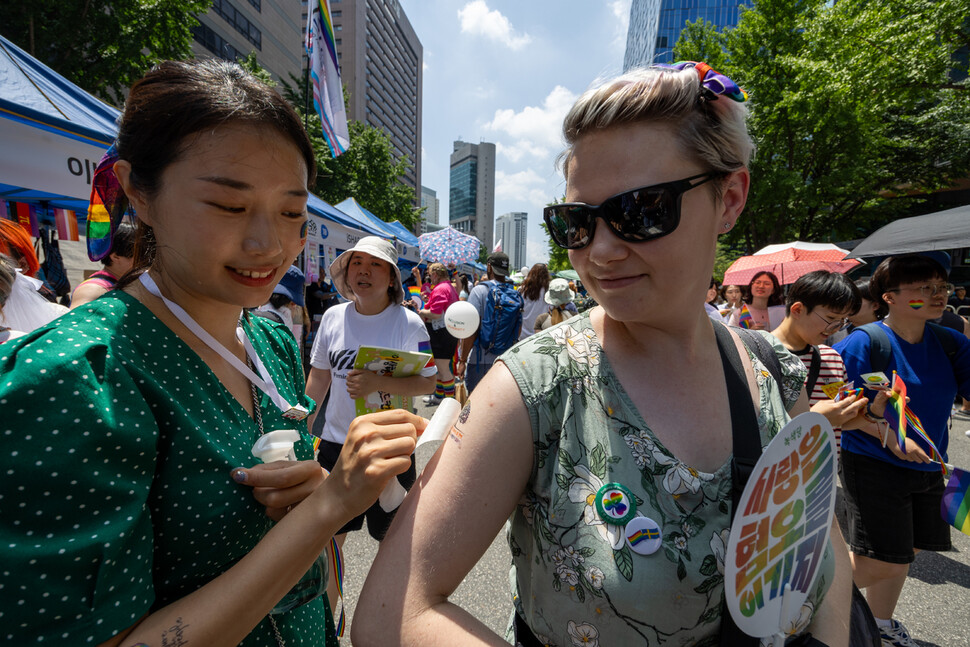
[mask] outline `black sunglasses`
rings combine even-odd
[[[602,218],[613,233],[626,242],[644,242],[670,234],[679,226],[681,197],[686,192],[724,174],[720,172],[708,172],[680,180],[643,187],[624,192],[611,197],[598,206],[581,203],[562,203],[544,207],[543,216],[553,241],[559,246],[566,249],[582,249],[591,243],[597,218]]]

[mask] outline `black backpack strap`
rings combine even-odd
[[[933,332],[941,345],[956,373],[956,355],[958,351],[958,346],[956,341],[950,333],[942,326],[931,322],[927,322],[926,327]]]
[[[733,338],[725,325],[713,321],[720,357],[727,387],[731,417],[733,456],[732,461],[731,518],[732,522],[745,486],[762,451],[759,427],[744,368]],[[724,647],[755,647],[760,644],[760,639],[746,635],[736,626],[727,608],[726,601],[722,601],[720,645]],[[761,340],[767,345],[766,341],[758,335],[753,335]]]
[[[888,335],[877,322],[872,322],[856,328],[853,333],[857,330],[861,331],[868,335],[870,339],[870,372],[885,372],[888,367],[892,351],[891,345]]]
[[[760,334],[752,330],[735,327],[733,329],[739,336],[746,347],[754,353],[765,366],[775,381],[778,385],[780,390],[783,381],[781,364],[774,349],[768,341]]]
[[[810,400],[820,373],[821,363],[821,359],[820,352],[817,346],[811,345],[811,360],[808,374],[805,385],[807,395]]]

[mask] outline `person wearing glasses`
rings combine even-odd
[[[731,329],[709,318],[704,309],[718,235],[731,230],[745,205],[749,183],[747,164],[753,147],[746,130],[744,96],[732,81],[703,64],[685,63],[635,70],[586,91],[567,114],[563,128],[568,147],[562,158],[567,202],[546,207],[543,215],[554,242],[562,247],[598,306],[526,339],[502,355],[475,390],[446,441],[404,503],[379,552],[363,590],[351,632],[354,645],[508,645],[448,599],[511,516],[509,539],[513,560],[514,645],[716,644],[723,629],[723,556],[730,528],[732,432],[729,390],[742,389],[751,430],[764,445],[788,419],[787,408],[807,410],[806,398],[799,398],[805,369],[790,352],[778,351],[784,382],[779,386]],[[808,628],[826,644],[845,645],[850,589],[847,552],[838,539],[825,552],[821,577],[791,632],[800,634]]]
[[[771,331],[771,335],[802,361],[808,372],[805,385],[811,410],[825,416],[832,425],[835,433],[837,450],[841,445],[842,429],[870,425],[875,432],[874,424],[866,420],[862,414],[869,400],[865,397],[853,394],[836,401],[825,393],[823,386],[837,382],[849,383],[842,357],[834,349],[824,343],[829,336],[850,325],[850,319],[861,309],[862,297],[856,285],[844,274],[819,270],[801,276],[791,287],[786,298],[786,317],[780,326]]]
[[[892,618],[910,566],[919,550],[947,551],[951,547],[949,526],[940,516],[940,503],[944,488],[940,464],[930,459],[928,446],[913,434],[906,434],[904,452],[891,432],[884,444],[880,433],[864,429],[843,433],[841,478],[847,502],[849,526],[848,537],[856,585],[865,592],[870,607],[882,631],[884,645],[915,646],[903,624]],[[925,431],[946,461],[948,441],[948,421],[955,396],[970,397],[970,340],[955,331],[926,323],[942,314],[952,290],[944,267],[928,256],[911,254],[887,258],[877,268],[870,279],[870,292],[877,305],[877,316],[885,317],[876,324],[888,335],[891,351],[884,373],[890,378],[895,371],[906,384],[909,409],[919,418]],[[834,347],[843,357],[849,379],[861,384],[861,375],[873,371],[871,337],[865,330],[856,330]],[[885,399],[874,399],[867,414],[872,421],[881,421],[885,410]],[[956,353],[951,362],[945,350],[946,334]]]
[[[786,314],[782,287],[778,279],[772,272],[762,271],[755,274],[748,285],[747,293],[743,298],[742,306],[734,310],[729,316],[728,321],[730,325],[737,326],[741,325],[754,330],[774,330],[780,325]],[[742,317],[745,307],[750,315],[750,321],[745,323]]]

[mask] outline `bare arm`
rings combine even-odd
[[[507,646],[506,642],[461,608],[447,599],[484,553],[520,499],[532,470],[533,448],[529,419],[518,388],[504,364],[497,363],[476,388],[465,410],[467,419],[457,424],[401,506],[367,578],[356,612],[351,641],[358,646],[382,645]]]
[[[329,369],[316,368],[312,368],[308,377],[305,392],[307,396],[314,400],[317,406],[308,419],[308,429],[312,431],[315,420],[321,409],[324,400],[332,382],[332,377]]]
[[[107,289],[92,282],[80,285],[76,288],[71,297],[71,303],[70,308],[73,309],[81,305],[91,302],[107,292]]]
[[[383,376],[368,370],[353,369],[348,373],[347,382],[347,391],[351,398],[362,398],[372,393],[379,391],[392,394],[409,396],[427,394],[435,391],[436,381],[436,374],[427,377],[419,375],[404,377]]]
[[[407,470],[415,444],[416,431],[424,428],[426,421],[408,412],[396,410],[361,416],[351,425],[344,451],[330,476],[267,533],[251,552],[226,572],[194,592],[149,615],[133,627],[103,643],[101,647],[123,645],[197,644],[215,647],[238,645],[307,570],[342,524],[371,505],[391,477]],[[280,489],[279,497],[287,497],[285,480],[290,470],[275,464],[232,471],[238,482],[240,473],[245,474],[244,485]],[[161,637],[173,627],[181,627],[182,642],[165,643]]]
[[[830,647],[847,647],[849,643],[852,585],[852,567],[847,549],[837,519],[833,518],[831,533],[831,542],[835,555],[836,564],[833,582],[826,594],[809,627],[809,631],[819,640]]]

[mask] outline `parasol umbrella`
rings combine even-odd
[[[479,258],[481,242],[475,237],[462,233],[452,227],[448,227],[439,231],[431,232],[419,236],[418,240],[421,258],[429,262],[439,262],[446,265],[458,265],[464,263],[473,263]]]
[[[857,245],[849,256],[853,258],[866,258],[916,252],[970,247],[970,205],[968,205],[921,216],[899,219],[879,229]]]
[[[820,270],[843,273],[861,263],[857,260],[845,258],[848,252],[832,244],[796,242],[768,246],[752,255],[739,258],[729,267],[724,276],[724,284],[733,285],[747,285],[755,275],[762,271],[773,272],[782,285],[792,284],[803,275],[813,271]]]

